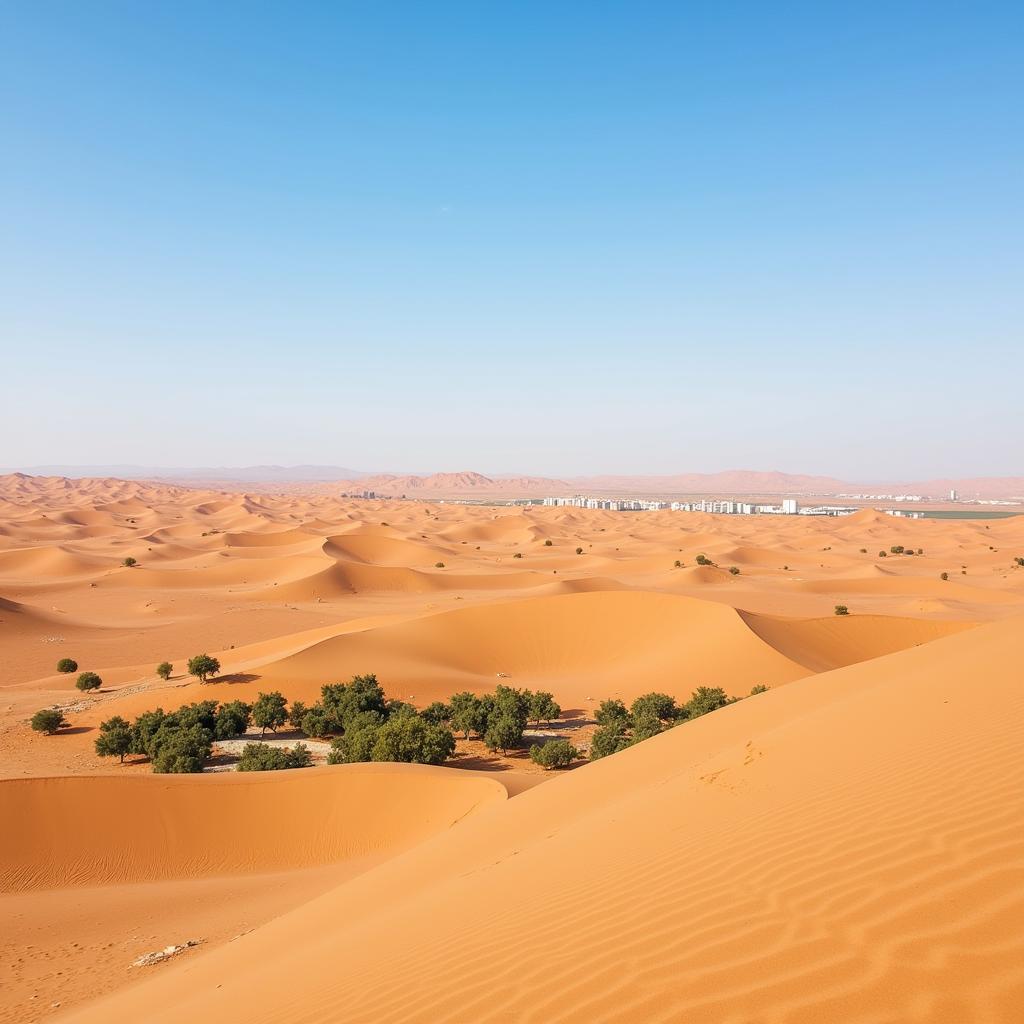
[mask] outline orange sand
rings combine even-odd
[[[1024,690],[1019,652],[1024,612],[1024,521],[902,521],[868,511],[839,520],[341,501],[327,494],[223,494],[135,483],[0,478],[0,813],[5,826],[0,852],[0,1020],[173,1021],[202,1017],[241,1022],[589,1021],[804,1022],[1009,1022],[1024,1019]],[[663,689],[682,697],[702,683],[742,695],[761,682],[772,689],[607,759],[523,788],[499,758],[489,774],[412,766],[342,766],[269,776],[151,777],[145,767],[98,760],[90,751],[100,719],[208,697],[251,699],[263,688],[310,700],[323,683],[375,671],[390,694],[422,704],[462,688],[491,689],[502,673],[511,685],[550,688],[566,711],[585,718],[602,698]],[[104,690],[84,699],[53,666],[64,655],[103,675]],[[204,688],[180,674],[187,656],[205,650],[220,657],[226,678]],[[34,736],[25,724],[32,711],[58,702],[73,726],[55,738]],[[138,954],[196,937],[205,944],[156,968],[128,969]],[[924,555],[877,557],[894,543],[924,549]],[[152,670],[165,657],[177,666],[166,684]],[[719,567],[695,566],[701,552]]]

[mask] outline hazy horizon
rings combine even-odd
[[[521,5],[503,10],[455,3],[233,7],[14,2],[2,8],[5,161],[0,164],[0,322],[3,461],[11,465],[160,463],[168,466],[345,465],[359,452],[358,468],[417,466],[550,476],[661,475],[752,465],[855,480],[1011,475],[1022,471],[1019,380],[1024,369],[1024,120],[1020,6],[988,2],[965,10],[740,4]]]

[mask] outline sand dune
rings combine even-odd
[[[394,852],[419,841],[487,803],[506,798],[499,782],[471,774],[419,765],[368,764],[251,775],[226,774],[210,778],[187,776],[142,776],[115,778],[55,778],[0,781],[0,812],[5,820],[23,823],[8,835],[0,864],[0,892],[276,871],[324,864],[386,850]]]
[[[1024,517],[989,522],[899,521],[871,510],[832,520],[346,500],[333,493],[218,493],[134,481],[0,478],[0,822],[0,905],[0,1020],[126,1021],[365,1022],[698,1021],[702,1024],[903,1024],[1008,1024],[1024,1019],[1023,689],[1019,653],[1024,595]],[[422,704],[461,689],[489,690],[498,682],[549,689],[580,724],[601,698],[720,685],[737,696],[764,682],[772,689],[571,773],[526,774],[519,762],[475,754],[455,760],[478,771],[370,765],[253,776],[155,777],[143,765],[96,759],[91,746],[103,718],[208,698],[250,700],[269,687],[306,700],[355,672],[376,672],[390,695]],[[181,960],[139,974],[126,966],[139,954],[194,935],[207,941]],[[101,693],[83,699],[54,665],[64,655],[104,677]],[[74,728],[51,738],[30,732],[32,711],[60,702]],[[203,650],[219,656],[225,677],[202,687],[183,672],[186,658]],[[153,670],[166,657],[176,668],[166,683]],[[899,543],[923,554],[878,556]]]
[[[821,675],[739,704],[515,798],[500,815],[481,816],[232,944],[68,1017],[83,1022],[147,1016],[153,1023],[200,1016],[287,1022],[350,1021],[556,1020],[843,1021],[1011,1022],[1024,1007],[1024,832],[1024,766],[1017,755],[1024,736],[1024,696],[1004,666],[1017,656],[1018,620],[971,631],[875,662]],[[958,785],[942,768],[957,763]]]

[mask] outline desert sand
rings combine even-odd
[[[1024,604],[1024,519],[901,521],[869,509],[847,518],[759,517],[352,500],[326,493],[221,493],[156,483],[0,477],[0,1021],[455,1022],[609,1021],[782,1022],[1009,1022],[1024,1019],[1024,696],[1020,652]],[[699,684],[758,694],[596,763],[544,773],[519,754],[499,759],[462,744],[450,767],[344,765],[262,775],[153,776],[146,764],[96,758],[92,748],[100,720],[207,698],[250,700],[267,688],[304,701],[357,672],[375,672],[389,695],[422,705],[464,689],[491,690],[497,681],[554,692],[566,726],[590,720],[600,700],[663,690],[683,699]],[[54,666],[65,655],[103,676],[103,689],[85,697]],[[52,704],[63,707],[72,727],[50,738],[28,729],[31,713]],[[187,657],[205,650],[221,659],[222,676],[203,686],[182,672]],[[130,967],[140,955],[194,939],[200,944],[156,966]],[[176,666],[166,682],[154,670],[165,658]],[[923,554],[879,556],[898,544]]]

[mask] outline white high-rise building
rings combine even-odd
[[[958,499],[958,493],[955,489],[951,489],[949,493],[949,500],[952,502],[956,502]]]
[[[799,513],[799,507],[797,499],[784,499],[782,502],[782,510],[783,514],[792,514],[794,515]]]

